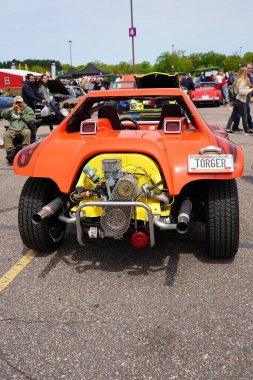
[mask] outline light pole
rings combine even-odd
[[[70,53],[70,62],[72,68],[72,50],[71,52],[72,41],[70,40],[67,42],[69,43]]]
[[[131,27],[129,31],[129,36],[131,36],[132,40],[132,53],[133,69],[133,74],[135,71],[135,62],[134,45],[134,38],[136,35],[136,30],[133,26],[133,7],[132,0],[130,0],[131,16]]]

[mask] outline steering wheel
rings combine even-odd
[[[136,120],[133,119],[129,117],[124,117],[120,119],[121,127],[121,129],[128,129],[127,127],[125,127],[122,123],[122,121],[129,121],[133,123],[135,127],[133,129],[132,127],[130,128],[129,129],[132,130],[140,130],[140,127]]]

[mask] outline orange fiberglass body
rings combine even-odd
[[[217,221],[214,231],[209,222],[214,195],[218,193],[222,197],[229,193],[230,197],[227,204],[233,205],[237,194],[235,178],[240,177],[243,171],[243,156],[242,149],[230,141],[224,131],[206,124],[187,95],[180,89],[155,88],[147,89],[124,89],[92,92],[83,98],[67,118],[47,138],[24,149],[15,157],[14,170],[17,174],[30,177],[21,195],[21,206],[32,194],[38,193],[33,202],[38,206],[38,213],[30,216],[32,222],[26,221],[36,236],[41,224],[48,223],[48,236],[43,235],[39,243],[30,237],[20,225],[21,237],[26,245],[35,249],[50,250],[58,244],[62,233],[68,223],[77,223],[77,239],[82,245],[84,232],[89,238],[108,237],[119,239],[129,230],[133,231],[132,244],[137,247],[145,246],[148,240],[153,247],[156,227],[163,230],[175,229],[180,233],[187,233],[190,220],[207,221],[207,246],[210,246],[210,235],[215,236],[220,225]],[[232,224],[233,242],[231,247],[224,251],[223,243],[210,248],[209,256],[227,258],[235,254],[238,247],[238,229],[233,222],[239,218],[238,210],[232,210],[232,215],[226,217],[225,223],[229,224],[228,217]],[[38,200],[40,187],[45,202],[44,209]],[[52,238],[52,226],[55,222],[58,233],[56,239]],[[28,219],[28,215],[21,208],[22,219]],[[134,109],[135,104],[141,104],[141,110]]]
[[[147,130],[146,124],[139,130],[115,130],[103,119],[98,122],[97,134],[93,135],[80,135],[79,131],[75,133],[66,133],[67,124],[70,117],[66,118],[56,130],[46,139],[39,143],[28,164],[24,166],[18,165],[19,158],[15,159],[14,169],[17,174],[26,176],[50,178],[55,182],[63,193],[68,193],[73,185],[77,174],[85,161],[96,154],[112,152],[133,153],[139,152],[153,158],[162,169],[171,195],[179,194],[184,185],[192,181],[203,179],[229,179],[242,176],[243,167],[243,154],[241,148],[224,138],[224,134],[214,133],[205,123],[195,108],[189,101],[186,95],[180,90],[157,90],[112,90],[115,96],[131,96],[134,91],[136,97],[138,93],[149,95],[154,94],[158,95],[167,93],[173,95],[178,93],[188,101],[199,130],[193,134],[191,130],[185,130],[178,134],[164,134],[163,130]],[[200,149],[209,145],[221,147],[223,152],[233,154],[235,170],[231,173],[212,173],[202,174],[189,173],[187,169],[189,154],[198,154]],[[97,97],[97,92],[93,92],[86,96],[90,98]],[[108,92],[100,91],[99,96],[108,95]],[[22,151],[19,156],[21,160]]]

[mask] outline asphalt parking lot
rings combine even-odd
[[[20,266],[20,272],[16,277],[10,272],[6,286],[0,292],[0,380],[15,379],[49,380],[53,379],[96,380],[135,380],[180,380],[185,379],[216,380],[253,380],[253,301],[253,260],[253,217],[253,136],[237,133],[231,136],[231,140],[241,145],[245,155],[245,170],[243,176],[237,180],[240,200],[240,248],[234,261],[227,263],[214,262],[202,258],[203,244],[203,228],[192,224],[187,235],[179,235],[174,232],[159,234],[158,243],[153,250],[145,249],[141,251],[133,248],[127,238],[122,241],[98,241],[82,247],[77,243],[74,229],[69,227],[63,244],[59,250],[50,255],[37,255],[29,250],[22,244],[18,230],[17,211],[20,192],[26,178],[17,176],[6,162],[4,148],[0,150],[0,280],[25,256],[27,261]],[[231,111],[230,107],[198,109],[206,120],[221,125],[224,129]],[[46,125],[39,129],[39,135],[44,136],[50,131]],[[0,139],[4,132],[4,121],[0,119]]]

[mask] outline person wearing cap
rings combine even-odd
[[[4,147],[6,151],[7,155],[7,161],[9,157],[14,156],[15,148],[13,144],[13,140],[16,135],[21,134],[23,138],[22,146],[28,146],[31,142],[31,132],[28,126],[31,122],[35,120],[35,115],[32,109],[25,104],[23,98],[20,96],[16,96],[14,99],[13,107],[2,111],[1,116],[4,119],[8,120],[10,125],[8,130],[4,134],[3,141],[4,139]]]

